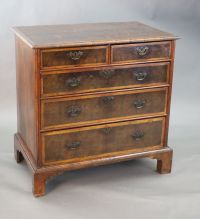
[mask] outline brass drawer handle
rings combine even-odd
[[[68,55],[73,61],[77,61],[78,60],[83,56],[83,52],[81,51],[70,51],[68,54]]]
[[[144,133],[143,131],[137,130],[132,136],[133,139],[137,141],[143,139],[145,134]]]
[[[148,46],[138,46],[140,47],[136,47],[136,51],[139,56],[145,56],[149,54],[150,50]]]
[[[73,150],[78,148],[79,146],[80,148],[81,142],[77,141],[78,142],[73,142],[67,145],[66,148],[67,149]]]
[[[113,102],[114,98],[113,96],[104,96],[106,97],[102,97],[102,100],[104,104],[111,104],[109,103]]]
[[[115,73],[114,70],[103,70],[99,72],[99,75],[105,79],[109,79],[113,77],[114,73]]]
[[[79,86],[80,86],[80,80],[81,82],[80,78],[74,76],[74,77],[69,78],[66,82],[66,85],[71,88],[75,88]]]
[[[139,99],[134,102],[134,106],[138,109],[140,109],[144,107],[146,103],[146,101],[144,100]]]
[[[147,72],[135,72],[134,74],[136,78],[137,81],[143,81],[147,76]]]
[[[78,116],[81,112],[81,110],[82,112],[81,107],[74,105],[72,106],[70,106],[67,111],[68,116],[73,117],[74,117]]]
[[[112,129],[111,127],[107,127],[102,129],[103,134],[107,135],[111,133]]]

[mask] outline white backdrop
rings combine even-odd
[[[199,55],[200,51],[200,0],[194,0],[89,0],[0,0],[0,131],[0,218],[6,219],[15,217],[26,218],[71,218],[90,218],[94,219],[103,218],[113,219],[146,218],[200,218],[200,189],[199,185],[200,179],[200,147],[199,143],[200,119],[200,87],[199,83],[200,79]],[[160,176],[152,171],[155,165],[154,161],[145,160],[133,161],[106,167],[102,167],[79,171],[70,172],[56,178],[48,184],[47,191],[51,191],[44,198],[34,199],[31,194],[31,176],[25,164],[16,165],[13,158],[13,135],[16,130],[15,52],[14,47],[14,37],[11,30],[11,26],[32,25],[76,23],[121,21],[132,21],[137,20],[176,34],[182,38],[177,43],[174,79],[174,85],[171,116],[169,143],[175,152],[173,170],[171,175]]]

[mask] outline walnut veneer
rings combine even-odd
[[[175,43],[176,37],[172,34],[161,31],[138,22],[128,22],[124,23],[110,23],[20,27],[14,27],[16,44],[17,102],[17,131],[14,144],[16,161],[21,162],[24,157],[31,170],[33,179],[33,192],[35,196],[45,195],[45,183],[50,177],[65,171],[118,162],[140,157],[148,157],[157,160],[157,171],[162,174],[171,172],[172,150],[167,145],[172,84]]]

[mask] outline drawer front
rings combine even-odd
[[[90,95],[82,97],[75,97],[70,99],[57,99],[57,101],[49,100],[43,101],[42,108],[42,113],[43,117],[42,122],[42,128],[44,129],[61,127],[65,127],[97,123],[98,122],[106,122],[118,119],[126,118],[138,117],[155,114],[164,114],[166,109],[167,88],[160,88],[156,89],[151,89],[136,91],[121,92],[104,96],[100,95]]]
[[[79,72],[78,71],[65,73],[60,73],[54,74],[50,73],[42,76],[42,80],[43,96],[54,96],[59,95],[79,93],[102,90],[114,89],[118,89],[127,87],[131,87],[150,86],[153,84],[168,84],[168,77],[169,63],[159,63],[157,64],[149,64],[134,66],[128,66],[117,68],[106,68],[99,70],[94,70]]]
[[[163,147],[163,135],[165,119],[163,118],[153,118],[155,119],[142,120],[138,120],[126,122],[116,123],[106,125],[102,125],[90,127],[53,132],[43,133],[43,148],[44,153],[43,158],[43,162],[47,164],[54,162],[65,162],[76,161],[81,158],[87,159],[87,157],[96,156],[100,155],[101,156],[111,153],[117,153],[127,151],[133,150],[137,150],[142,151],[150,149],[152,150],[152,147]]]
[[[170,50],[171,45],[170,42],[164,42],[160,43],[148,43],[136,44],[120,45],[112,46],[112,54],[111,61],[112,63],[131,62],[140,62],[158,60],[169,59],[170,57]]]
[[[108,55],[107,47],[105,46],[101,46],[97,47],[92,47],[65,49],[61,49],[43,50],[41,54],[42,60],[41,59],[42,67],[42,68],[46,68],[67,67],[75,67],[91,65],[97,65],[106,64],[108,61]]]

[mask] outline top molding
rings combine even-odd
[[[92,45],[115,44],[122,43],[126,43],[145,42],[154,41],[175,40],[179,38],[171,33],[164,32],[139,22],[113,22],[111,23],[101,23],[79,24],[56,25],[34,26],[12,27],[16,35],[32,48],[42,48],[65,47]]]

